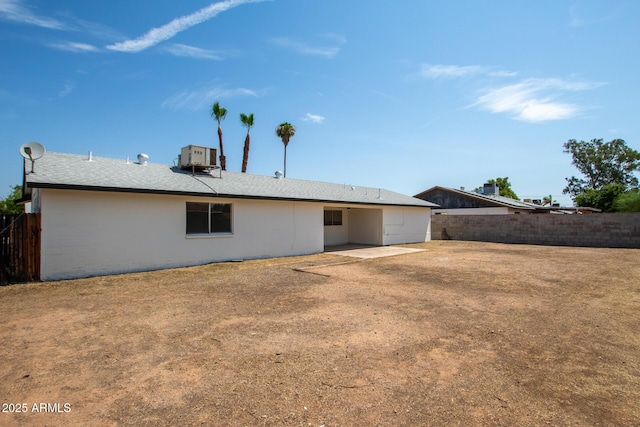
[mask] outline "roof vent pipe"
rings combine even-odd
[[[87,161],[92,162],[93,162],[92,153],[92,151],[89,151],[88,153],[88,157]]]
[[[141,153],[137,155],[138,163],[141,165],[147,165],[147,164],[149,157],[147,154]]]

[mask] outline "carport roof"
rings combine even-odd
[[[278,179],[274,177],[216,170],[211,173],[186,171],[174,166],[149,163],[145,165],[120,159],[93,156],[90,162],[88,156],[48,152],[35,162],[35,173],[30,173],[31,167],[30,161],[25,160],[25,174],[24,179],[26,194],[30,194],[30,188],[46,188],[184,195],[196,196],[322,202],[329,203],[428,207],[437,207],[437,205],[417,198],[378,188],[364,187],[288,178]]]

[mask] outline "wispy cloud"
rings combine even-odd
[[[312,46],[304,42],[294,39],[286,37],[276,37],[271,39],[272,43],[278,46],[295,51],[295,52],[306,55],[321,56],[328,58],[334,58],[340,51],[340,47],[336,46],[322,47],[318,47]],[[331,38],[334,42],[342,44],[344,39],[338,40],[334,34]]]
[[[400,101],[399,98],[393,96],[388,93],[377,90],[371,89],[370,92],[374,94],[395,102],[399,102]]]
[[[320,124],[324,122],[325,118],[325,117],[319,115],[308,113],[306,113],[306,115],[300,119],[306,122],[312,122],[310,123]]]
[[[50,47],[61,50],[73,52],[96,52],[100,50],[92,45],[84,43],[70,42],[61,42],[59,43],[55,43],[49,44]]]
[[[331,40],[337,43],[341,44],[345,44],[347,41],[346,37],[344,35],[336,33],[323,33],[321,36],[326,39]]]
[[[185,109],[195,111],[205,108],[217,100],[245,96],[249,96],[258,97],[258,93],[250,89],[244,88],[235,88],[231,89],[221,86],[212,86],[210,87],[205,87],[193,90],[185,90],[175,94],[168,98],[161,104],[162,108],[177,109]]]
[[[59,97],[61,98],[65,97],[71,93],[72,93],[75,88],[75,84],[69,81],[67,81],[64,86],[64,87],[59,93]]]
[[[166,51],[176,56],[197,58],[200,59],[204,59],[219,60],[223,59],[221,55],[215,51],[207,50],[200,48],[195,47],[182,44],[173,44],[166,47],[165,48]]]
[[[124,39],[124,36],[120,32],[104,24],[79,19],[73,16],[68,16],[69,21],[74,23],[74,25],[78,31],[84,34],[87,34],[97,39],[111,41]]]
[[[601,24],[615,17],[616,13],[613,9],[611,3],[607,2],[576,2],[570,7],[569,12],[570,19],[569,24],[572,27],[576,28],[593,25],[594,24]]]
[[[0,18],[11,21],[57,30],[66,29],[66,24],[52,18],[44,17],[38,15],[28,8],[23,5],[21,0],[0,0]]]
[[[519,75],[517,74],[519,73],[510,71],[499,70],[497,71],[490,71],[486,74],[492,77],[513,77]]]
[[[423,64],[421,70],[421,75],[426,78],[434,79],[438,78],[455,77],[459,77],[476,74],[483,72],[485,69],[484,67],[472,65],[472,66],[442,65]]]
[[[578,81],[569,81],[555,78],[537,79],[527,79],[518,83],[504,86],[498,88],[483,90],[484,94],[480,96],[476,102],[468,107],[478,107],[494,113],[506,113],[511,115],[513,119],[529,122],[538,122],[567,119],[577,116],[585,109],[580,105],[563,102],[558,99],[565,93],[588,90],[602,86],[605,83]]]
[[[165,25],[151,29],[145,34],[139,38],[109,45],[108,44],[107,49],[124,52],[139,52],[171,38],[181,32],[201,23],[211,19],[223,12],[246,3],[255,3],[264,1],[266,0],[225,0],[205,7],[194,13],[177,18]]]
[[[429,79],[455,78],[478,75],[484,75],[492,77],[512,77],[518,74],[515,72],[497,69],[491,67],[476,65],[458,66],[460,65],[445,65],[439,64],[435,65],[429,64],[422,64],[420,74],[423,77]]]

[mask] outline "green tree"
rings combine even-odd
[[[587,192],[589,189],[600,190],[610,184],[621,184],[625,190],[638,186],[638,178],[634,175],[640,168],[640,153],[628,147],[623,139],[616,139],[606,143],[601,139],[594,139],[588,142],[572,139],[563,145],[564,152],[572,155],[572,164],[583,174],[583,178],[574,177],[566,178],[567,185],[563,192],[572,196],[577,203],[577,195]],[[604,195],[600,198],[604,199],[609,196]],[[594,196],[592,192],[588,198]]]
[[[519,200],[517,195],[511,187],[511,183],[509,182],[508,177],[503,177],[505,178],[501,178],[491,179],[487,180],[487,183],[492,184],[497,184],[499,188],[499,195],[501,196],[508,197],[514,199]],[[483,187],[478,187],[473,190],[476,192],[483,189]]]
[[[13,188],[10,194],[4,200],[0,200],[0,214],[18,214],[24,212],[24,208],[16,203],[17,200],[21,199],[22,195],[22,185],[17,185],[9,188]]]
[[[246,173],[249,155],[250,145],[250,130],[254,123],[254,117],[253,113],[248,115],[241,112],[240,117],[241,122],[247,129],[247,133],[245,138],[244,147],[243,159],[242,164],[242,173]]]
[[[598,208],[604,212],[615,212],[614,202],[620,195],[624,194],[626,188],[624,184],[616,183],[608,184],[598,189],[590,188],[583,192],[575,196],[575,201],[578,206]]]
[[[640,212],[640,192],[637,188],[629,191],[620,195],[614,200],[613,205],[615,211],[620,212]]]
[[[223,151],[223,141],[221,125],[221,121],[226,117],[227,111],[226,109],[220,106],[218,102],[216,102],[212,105],[211,112],[211,116],[214,117],[218,124],[217,132],[218,134],[220,153],[219,157],[220,159],[220,166],[222,170],[226,170],[226,158]]]
[[[284,145],[284,177],[286,177],[286,155],[287,147],[291,137],[295,136],[296,129],[293,125],[287,122],[282,122],[276,129],[276,135],[281,138]]]

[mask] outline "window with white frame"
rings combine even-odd
[[[186,202],[186,234],[210,234],[223,233],[227,234],[232,233],[232,205],[225,203],[206,203]]]

